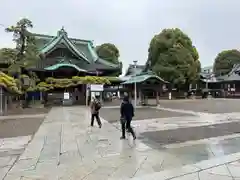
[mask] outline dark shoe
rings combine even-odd
[[[136,136],[134,134],[133,139],[134,140],[136,140]]]
[[[122,136],[121,138],[120,136],[120,140],[126,139],[126,138]]]
[[[92,127],[93,127],[93,125],[89,125]]]
[[[99,127],[100,128],[103,126],[100,124]]]

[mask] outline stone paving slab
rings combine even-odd
[[[157,179],[166,180],[172,179],[175,180],[204,180],[208,179],[215,180],[235,180],[235,179],[240,177],[239,169],[240,165],[240,153],[235,153],[237,154],[233,154],[219,158],[215,158],[210,160],[203,161],[195,164],[189,165],[184,166],[180,168],[177,168],[149,174],[144,176],[132,178],[132,180],[159,180]]]
[[[31,136],[22,136],[24,137],[6,138],[0,139],[0,179],[3,179],[14,164],[19,156],[24,150],[24,149],[30,140],[31,138]]]

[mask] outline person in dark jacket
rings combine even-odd
[[[95,117],[99,126],[100,129],[102,126],[102,125],[99,115],[99,111],[101,107],[101,103],[98,96],[95,97],[93,97],[93,101],[92,101],[90,106],[91,110],[91,126],[94,126],[94,119]]]
[[[121,115],[121,121],[122,131],[122,135],[120,139],[124,139],[126,138],[125,135],[125,131],[127,128],[127,131],[131,133],[133,137],[134,141],[136,138],[136,136],[131,126],[131,122],[133,117],[134,117],[134,108],[132,104],[129,100],[129,97],[127,96],[125,96],[121,105],[120,111]]]

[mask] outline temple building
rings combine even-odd
[[[37,75],[41,81],[46,81],[47,78],[61,79],[65,81],[65,82],[61,81],[61,83],[65,83],[68,79],[79,77],[78,79],[82,77],[89,77],[93,76],[93,78],[97,76],[100,77],[107,77],[116,76],[116,74],[121,74],[122,63],[114,64],[98,57],[93,44],[93,41],[87,40],[77,39],[68,37],[67,33],[63,28],[57,32],[56,36],[45,35],[41,34],[32,34],[35,38],[37,48],[38,48],[41,59],[40,61],[29,69],[37,74]],[[70,104],[85,104],[87,96],[86,92],[86,88],[88,83],[78,84],[80,85],[66,88],[54,88],[54,90],[48,92],[48,100],[51,95],[56,102],[57,98],[61,104],[64,98],[63,95],[67,90],[68,95],[71,100]],[[57,86],[59,82],[56,81],[55,84]]]
[[[48,74],[54,71],[55,77],[64,77],[71,76],[79,74],[91,75],[102,76],[110,76],[118,71],[121,75],[121,64],[114,64],[107,61],[98,57],[94,48],[93,41],[79,39],[69,38],[67,32],[63,28],[59,31],[58,31],[56,36],[52,36],[39,34],[33,34],[36,40],[36,44],[39,50],[40,55],[42,60],[36,66],[36,71],[44,71]],[[64,74],[61,73],[64,71]]]
[[[136,92],[136,99],[137,100],[136,104],[140,104],[145,105],[149,104],[148,98],[152,98],[156,99],[156,103],[153,104],[159,104],[159,97],[161,96],[167,91],[166,86],[168,82],[164,80],[153,72],[151,71],[146,71],[145,65],[136,65],[130,64],[126,72],[124,77],[122,77],[123,82],[122,84],[128,91],[133,100]],[[136,91],[135,90],[135,85],[136,87]]]
[[[201,73],[200,75],[202,83],[203,81],[203,86],[201,87],[208,89],[212,92],[210,93],[215,97],[235,98],[239,98],[240,96],[240,64],[235,64],[229,73],[225,75],[219,76],[215,76],[215,74],[213,73]]]

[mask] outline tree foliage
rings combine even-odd
[[[101,45],[96,47],[96,51],[99,57],[112,63],[118,64],[119,62],[119,56],[120,56],[118,48],[113,44],[109,43],[105,43]]]
[[[199,73],[201,69],[200,65],[199,56],[196,48],[194,47],[190,38],[178,28],[173,29],[165,29],[159,34],[154,36],[150,43],[148,58],[146,66],[146,69],[150,69],[154,71],[158,75],[162,77],[163,79],[172,83],[179,86],[186,85],[197,80],[199,76]]]
[[[15,61],[17,53],[17,50],[12,48],[3,48],[1,49],[0,50],[0,63],[9,64],[11,64]]]
[[[22,68],[26,68],[31,66],[37,63],[38,60],[40,60],[38,53],[38,52],[35,39],[29,31],[28,28],[32,28],[33,26],[32,22],[29,20],[24,18],[17,22],[15,26],[11,26],[5,29],[7,30],[5,31],[13,33],[13,39],[16,43],[16,51],[15,55],[16,55],[15,59],[11,63],[8,69],[9,74],[20,74]]]
[[[51,90],[55,88],[65,88],[74,87],[78,86],[82,84],[111,84],[111,80],[112,81],[116,80],[111,77],[88,76],[83,77],[75,76],[70,79],[65,78],[61,79],[51,78],[52,77],[47,78],[45,82],[41,82],[37,85],[35,89],[33,88],[27,90],[30,91],[35,91],[37,90],[42,91],[46,91]]]
[[[24,18],[17,22],[15,26],[11,26],[5,29],[7,33],[8,32],[14,33],[13,34],[13,40],[17,43],[18,55],[19,59],[24,54],[27,41],[30,36],[30,32],[29,34],[28,28],[32,28],[33,26],[32,22],[28,19]]]
[[[234,64],[240,64],[240,51],[236,50],[237,49],[234,49],[230,50],[226,50],[219,53],[215,59],[213,68],[213,72],[214,72],[216,76],[228,74],[231,70],[232,69]]]
[[[21,94],[21,92],[19,88],[19,84],[17,80],[12,77],[11,77],[6,74],[2,72],[0,72],[0,86],[4,87],[6,89],[10,92],[12,93]]]

